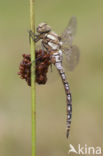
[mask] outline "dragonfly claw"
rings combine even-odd
[[[38,41],[38,35],[37,35],[33,32],[31,31],[33,30],[30,30],[28,31],[29,35],[29,42],[31,42],[31,37],[35,43],[36,42]]]

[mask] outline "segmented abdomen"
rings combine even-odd
[[[62,69],[58,70],[58,71],[61,77],[65,90],[66,95],[67,109],[67,121],[66,119],[67,125],[67,134],[66,135],[68,139],[69,136],[70,127],[71,123],[72,111],[72,97],[71,96],[69,84],[66,79],[65,73],[63,69]]]
[[[65,90],[66,95],[67,109],[67,121],[66,119],[67,125],[67,134],[66,135],[68,139],[69,136],[70,127],[71,123],[72,111],[72,97],[71,96],[69,84],[66,78],[66,76],[64,70],[62,66],[62,60],[58,58],[60,58],[60,54],[58,53],[59,54],[54,54],[53,58],[54,56],[55,58],[55,62],[56,60],[55,65],[61,77]]]

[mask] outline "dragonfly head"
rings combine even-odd
[[[38,27],[37,28],[37,32],[41,34],[42,33],[46,33],[51,31],[51,27],[45,23],[40,23]]]

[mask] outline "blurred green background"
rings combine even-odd
[[[57,155],[61,156],[68,155],[69,143],[73,144],[76,149],[78,144],[84,145],[85,144],[95,146],[102,146],[103,134],[103,84],[103,17],[103,0],[64,0],[36,0],[36,27],[40,22],[44,21],[51,25],[54,30],[59,34],[63,31],[71,16],[76,15],[78,22],[78,30],[74,42],[79,46],[81,53],[79,65],[77,67],[72,73],[66,71],[71,88],[73,103],[73,114],[70,139],[68,141],[65,136],[66,128],[66,107],[64,89],[58,74],[54,67],[52,74],[49,70],[47,84],[43,86],[36,85],[37,127],[37,156],[57,156]],[[29,44],[27,31],[30,29],[29,24],[29,0],[13,0],[5,1],[1,0],[0,3],[0,70],[0,156],[31,156],[31,97],[30,93],[31,93],[30,87],[27,86],[25,81],[19,79],[17,73],[22,53],[29,53]]]

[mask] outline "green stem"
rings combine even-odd
[[[35,45],[33,40],[32,39],[31,37],[31,42],[30,46],[31,52],[31,63],[32,61],[31,70],[31,90],[32,94],[31,92],[32,96],[32,156],[36,156],[36,107],[35,96],[36,98],[35,93]],[[30,0],[30,21],[31,31],[34,32],[35,32],[35,2],[34,4],[35,0]]]

